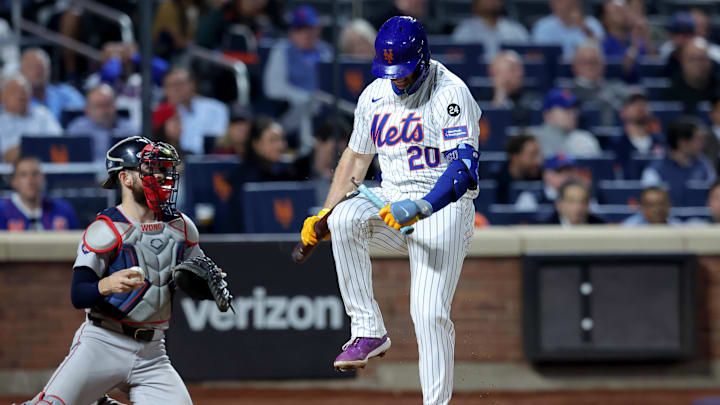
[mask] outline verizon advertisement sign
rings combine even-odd
[[[167,346],[171,361],[182,377],[187,380],[271,379],[348,377],[353,375],[334,371],[332,364],[342,345],[350,336],[349,323],[339,294],[330,245],[322,244],[307,262],[299,265],[292,262],[289,255],[294,242],[201,242],[202,249],[219,264],[228,275],[227,279],[234,297],[233,304],[235,311],[220,312],[213,301],[195,301],[180,293],[175,298]]]

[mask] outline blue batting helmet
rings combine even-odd
[[[378,32],[375,42],[375,55],[372,67],[372,72],[375,77],[386,79],[397,79],[409,76],[422,61],[421,69],[428,69],[430,56],[427,38],[423,26],[417,19],[407,16],[397,16],[391,18],[384,23]]]

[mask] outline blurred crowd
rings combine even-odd
[[[492,111],[509,111],[510,121],[503,134],[504,157],[485,170],[496,185],[480,193],[493,193],[492,201],[523,212],[539,212],[537,207],[553,207],[550,212],[523,221],[568,225],[619,222],[597,214],[596,207],[607,203],[598,197],[599,179],[588,175],[581,162],[612,155],[614,180],[634,182],[642,188],[639,200],[629,202],[637,212],[622,219],[625,225],[720,222],[720,189],[715,182],[720,161],[720,48],[717,44],[720,14],[713,8],[684,6],[672,9],[637,0],[550,0],[546,2],[468,0],[465,12],[439,15],[442,0],[363,1],[361,18],[344,2],[336,32],[333,28],[332,1],[288,2],[273,0],[169,0],[157,2],[154,9],[152,77],[152,134],[143,134],[173,144],[183,156],[235,155],[241,164],[226,180],[235,191],[248,182],[315,180],[327,184],[350,135],[352,114],[335,108],[328,93],[332,80],[320,67],[332,61],[336,53],[346,60],[370,65],[377,28],[392,15],[411,15],[422,21],[432,42],[482,45],[476,70],[455,73],[484,84],[470,87],[492,122]],[[0,54],[2,62],[0,151],[3,162],[13,165],[7,198],[0,202],[0,229],[64,229],[78,226],[70,207],[47,197],[38,160],[25,155],[21,149],[22,136],[91,137],[93,162],[104,162],[106,149],[117,139],[141,133],[140,60],[137,43],[124,41],[120,29],[70,1],[24,1],[23,17],[102,51],[102,61],[87,60],[71,50],[43,44],[26,45],[13,36],[7,6],[0,6]],[[203,47],[247,64],[250,102],[243,104],[231,73],[190,57],[193,47]],[[533,55],[504,46],[508,44],[558,46],[557,59],[546,61],[557,73],[541,84],[531,73]],[[689,186],[706,189],[705,214],[692,219],[673,217],[671,207],[698,206],[685,198]],[[103,0],[98,2],[128,14],[138,28],[138,2]],[[676,115],[655,109],[660,102],[680,105]],[[243,231],[241,218],[232,220],[223,231]],[[44,220],[50,209],[63,213],[65,220]],[[229,200],[234,208],[243,205],[236,192]],[[541,5],[539,15],[523,4]],[[479,215],[494,223],[482,206]],[[343,86],[358,84],[344,76]]]

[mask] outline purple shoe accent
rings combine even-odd
[[[370,358],[378,356],[383,356],[391,346],[391,342],[387,335],[380,338],[367,338],[359,337],[354,339],[343,347],[344,351],[335,359],[334,368],[341,370],[348,370],[358,368],[364,368]]]

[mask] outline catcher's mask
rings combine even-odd
[[[155,142],[143,137],[136,136],[121,140],[108,151],[106,158],[106,166],[109,175],[102,188],[113,188],[117,183],[117,175],[120,171],[130,169],[137,170],[141,179],[144,193],[148,207],[157,213],[174,214],[178,188],[179,176],[177,168],[180,162],[179,155],[172,145],[162,142]]]

